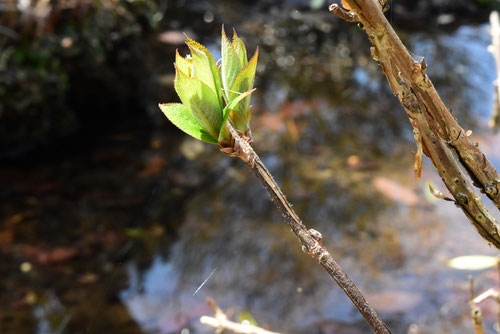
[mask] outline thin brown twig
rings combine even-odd
[[[474,331],[475,334],[484,334],[484,331],[482,323],[482,314],[480,309],[474,302],[474,281],[472,277],[473,276],[469,276],[469,303],[471,311],[471,315]]]
[[[239,157],[250,167],[256,176],[262,183],[275,203],[281,211],[286,221],[301,242],[303,251],[310,255],[324,267],[324,268],[351,300],[368,323],[375,333],[379,333],[390,334],[391,332],[381,318],[377,315],[375,311],[368,303],[361,292],[350,278],[332,257],[328,251],[322,244],[322,239],[321,234],[317,231],[309,228],[309,231],[295,212],[278,185],[274,180],[272,176],[259,157],[250,145],[246,136],[235,129],[228,119],[227,126],[233,137],[234,142],[233,145],[234,150],[229,154],[227,149],[223,152],[234,157]]]
[[[500,227],[495,219],[489,213],[460,168],[458,162],[463,166],[476,186],[489,197],[500,210],[500,176],[476,144],[472,143],[466,131],[459,126],[453,113],[445,106],[425,72],[427,67],[424,59],[419,63],[413,59],[383,14],[380,3],[375,0],[343,0],[359,19],[359,26],[366,32],[372,45],[371,52],[373,58],[380,64],[393,92],[397,96],[407,113],[413,128],[418,150],[416,156],[415,173],[418,178],[421,171],[421,157],[424,152],[431,160],[448,189],[455,199],[455,203],[462,209],[473,225],[487,242],[500,249]],[[334,13],[338,13],[337,4],[329,7]]]

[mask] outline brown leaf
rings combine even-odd
[[[373,183],[376,189],[388,198],[393,201],[399,202],[410,205],[414,205],[419,202],[419,198],[414,191],[406,187],[401,184],[382,176],[374,177]]]
[[[143,169],[139,172],[138,176],[142,178],[145,177],[153,176],[160,173],[165,165],[167,164],[166,160],[164,158],[157,154],[155,154],[147,161]]]
[[[352,10],[352,8],[350,6],[347,2],[348,1],[342,0],[341,3],[343,8],[347,10]]]
[[[167,31],[163,32],[158,35],[158,40],[159,40],[164,43],[174,45],[180,45],[184,43],[185,39],[185,37],[182,31],[175,31],[171,30],[173,31]]]
[[[75,248],[67,246],[62,246],[56,247],[49,249],[37,246],[31,245],[27,245],[24,249],[26,255],[31,258],[35,261],[40,264],[53,264],[67,261],[73,258],[78,255],[79,251]]]
[[[438,190],[434,188],[433,188],[431,184],[429,184],[429,189],[433,196],[434,196],[439,199],[442,199],[448,201],[454,201],[454,200],[446,196],[441,192]]]
[[[365,294],[367,300],[377,311],[382,312],[391,313],[405,311],[409,310],[415,307],[421,303],[422,299],[422,295],[414,292],[399,291],[395,290],[393,291],[385,291]]]

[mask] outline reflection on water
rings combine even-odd
[[[145,333],[213,332],[199,323],[199,316],[211,314],[204,298],[211,297],[224,309],[233,308],[235,313],[250,312],[261,326],[289,333],[364,333],[369,330],[353,306],[325,272],[303,252],[278,211],[256,179],[242,163],[222,155],[215,147],[201,144],[177,132],[142,124],[120,124],[90,147],[20,168],[2,167],[0,186],[9,190],[1,195],[3,223],[0,238],[9,262],[0,269],[8,312],[1,318],[2,333],[98,333],[102,332]],[[274,10],[237,25],[240,35],[248,38],[251,45],[260,44],[262,49],[253,113],[254,146],[306,224],[322,232],[327,247],[397,334],[419,327],[422,333],[471,333],[468,306],[467,273],[446,268],[445,260],[463,254],[497,254],[476,233],[461,212],[450,203],[429,199],[425,183],[433,180],[439,189],[445,190],[430,164],[425,165],[422,181],[414,180],[412,168],[415,149],[408,121],[369,54],[365,36],[324,12]],[[426,56],[430,75],[446,101],[468,125],[483,124],[489,114],[494,70],[486,48],[490,41],[484,26],[464,27],[448,36],[411,34],[409,40],[416,55]],[[488,137],[480,126],[476,126],[473,137],[500,169],[500,153],[494,148],[500,137]],[[480,288],[489,288],[497,284],[494,270],[473,273]],[[494,307],[484,310],[485,324],[491,329],[495,320]],[[214,9],[215,21],[225,18],[225,14]]]

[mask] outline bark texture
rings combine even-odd
[[[468,133],[458,124],[453,112],[445,106],[426,73],[427,66],[423,58],[418,62],[413,59],[383,14],[385,2],[381,3],[375,0],[342,0],[345,9],[336,4],[330,5],[330,11],[350,22],[358,22],[359,27],[365,31],[372,45],[371,50],[372,58],[379,62],[393,92],[404,108],[410,120],[417,146],[415,169],[416,176],[420,177],[423,152],[429,157],[449,191],[454,197],[456,205],[460,207],[483,238],[490,244],[500,250],[500,228],[494,217],[488,212],[480,198],[461,169],[460,164],[468,174],[474,185],[480,189],[500,210],[500,177],[488,159],[470,139]]]

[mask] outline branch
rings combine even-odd
[[[471,311],[471,316],[474,330],[474,334],[485,334],[484,331],[482,323],[482,313],[480,309],[476,304],[474,301],[474,282],[472,276],[469,276],[469,280],[470,284],[469,289],[469,304]]]
[[[368,323],[375,333],[379,333],[390,334],[390,330],[368,303],[360,291],[354,283],[344,271],[334,260],[328,251],[322,244],[322,237],[320,233],[312,229],[308,230],[297,215],[268,170],[250,145],[249,137],[235,129],[228,119],[227,126],[232,135],[234,141],[231,147],[221,148],[223,152],[231,156],[241,158],[252,170],[257,177],[262,183],[284,216],[285,220],[299,239],[302,245],[302,250],[313,257],[328,273],[332,277],[351,300]]]
[[[500,210],[500,177],[495,169],[478,147],[471,142],[465,130],[458,125],[454,115],[443,103],[429,78],[425,73],[427,66],[424,60],[419,63],[413,60],[411,56],[383,14],[381,5],[375,0],[343,0],[359,20],[359,26],[366,32],[372,45],[370,49],[373,59],[379,62],[392,90],[406,111],[411,122],[418,149],[415,166],[416,177],[420,177],[422,152],[428,156],[436,168],[443,181],[455,199],[455,203],[462,209],[473,225],[487,242],[500,249],[500,227],[494,218],[489,214],[480,198],[474,191],[470,183],[460,169],[459,165],[453,155],[455,153],[460,163],[466,170],[476,186],[489,197]],[[344,10],[334,3],[329,9],[334,13]]]

